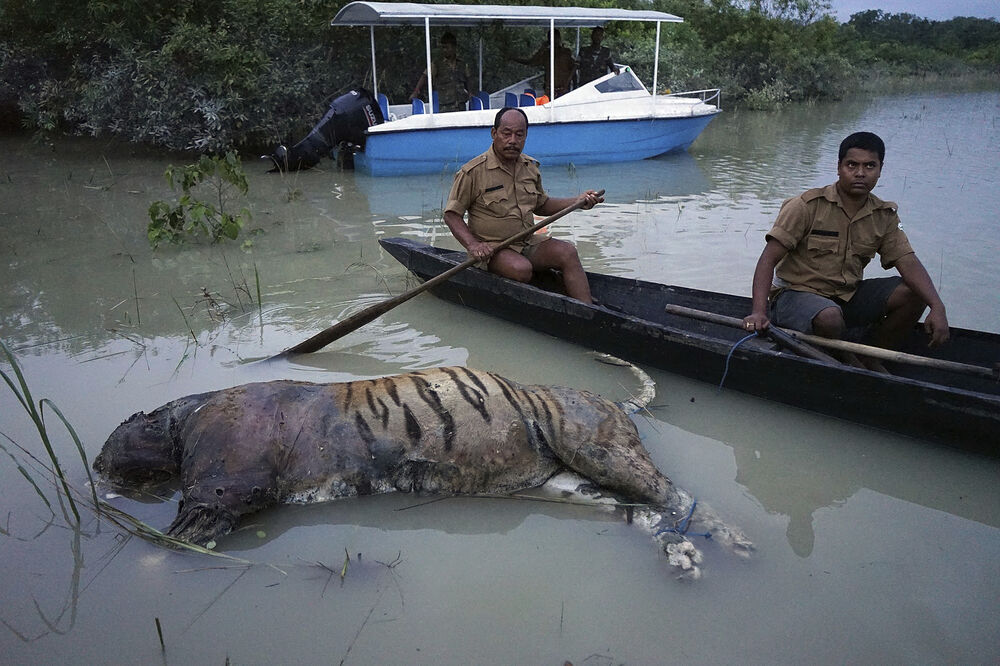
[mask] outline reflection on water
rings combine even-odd
[[[1000,653],[992,619],[1000,593],[1000,463],[657,373],[658,398],[637,424],[654,461],[673,479],[748,533],[759,548],[751,562],[741,562],[706,544],[706,578],[695,585],[678,585],[645,535],[607,515],[581,507],[479,499],[364,498],[320,506],[275,509],[252,519],[219,547],[256,565],[224,570],[214,561],[159,550],[85,518],[81,533],[54,519],[7,456],[0,464],[1,649],[6,663],[119,663],[121,653],[138,663],[316,661],[354,663],[661,663],[666,659],[711,662],[815,662],[835,653],[847,662],[995,662]],[[457,248],[440,218],[451,174],[382,179],[332,170],[280,175],[251,171],[253,250],[201,245],[150,252],[144,237],[149,202],[173,197],[161,176],[170,159],[91,141],[62,141],[55,152],[22,138],[3,137],[0,180],[1,338],[16,350],[35,398],[50,397],[71,421],[91,458],[121,419],[183,395],[274,378],[339,381],[444,365],[478,366],[526,383],[563,384],[621,399],[635,384],[629,372],[595,363],[581,349],[422,294],[317,353],[287,361],[260,362],[355,312],[416,285],[376,242],[399,234]],[[576,242],[588,269],[745,295],[764,236],[784,197],[834,180],[837,144],[848,132],[871,128],[887,139],[888,153],[878,196],[899,202],[905,228],[945,299],[952,324],[999,332],[1000,292],[983,288],[1000,248],[995,221],[1000,205],[1000,94],[928,94],[799,107],[775,113],[726,112],[685,154],[610,167],[542,167],[546,190],[556,197],[603,186],[608,203],[557,221],[549,233]],[[0,392],[0,439],[37,449],[37,434],[12,395]],[[113,500],[153,526],[164,527],[176,514],[176,498],[153,502]],[[71,442],[61,432],[54,443],[74,482],[84,483]],[[154,620],[160,619],[167,651],[161,652]]]

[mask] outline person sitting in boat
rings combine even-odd
[[[523,109],[505,106],[497,113],[491,130],[492,144],[485,152],[464,164],[456,174],[444,212],[444,220],[454,236],[468,251],[469,256],[480,260],[479,268],[522,282],[529,282],[535,270],[554,269],[561,271],[566,294],[587,304],[592,303],[589,283],[574,244],[536,234],[525,240],[493,253],[498,243],[534,225],[534,214],[549,216],[583,200],[583,209],[589,209],[605,199],[591,189],[578,197],[550,198],[543,189],[537,161],[522,153],[528,131],[528,121]],[[468,211],[468,224],[463,218]]]
[[[598,26],[591,30],[591,44],[580,48],[577,58],[577,85],[585,84],[610,72],[619,73],[619,68],[613,61],[611,52],[609,48],[601,45],[604,35],[604,27]]]
[[[766,243],[755,269],[752,284],[752,313],[743,319],[746,330],[763,331],[773,324],[829,338],[865,338],[866,342],[885,348],[896,348],[916,323],[926,307],[931,307],[923,325],[934,347],[949,340],[949,328],[944,305],[927,272],[902,231],[896,203],[883,201],[871,194],[881,174],[885,152],[884,142],[872,132],[857,132],[842,140],[839,151],[836,183],[807,191],[784,202],[771,230],[766,234]],[[863,269],[878,252],[883,268],[896,268],[899,276],[863,280]],[[842,352],[843,362],[881,372],[886,370],[878,360]]]
[[[466,110],[466,104],[469,98],[469,77],[468,70],[464,63],[457,55],[457,40],[454,34],[446,31],[441,37],[439,41],[441,48],[441,60],[432,62],[431,71],[434,90],[438,94],[439,106],[438,111],[443,112]],[[425,68],[410,97],[411,101],[419,97],[427,84],[427,73]]]
[[[576,62],[570,49],[564,46],[561,41],[560,32],[557,28],[554,32],[555,40],[555,51],[554,55],[555,67],[555,96],[558,97],[568,92],[575,70]],[[526,65],[545,66],[545,80],[542,89],[548,94],[551,84],[550,54],[549,39],[529,58],[510,57],[512,61]]]

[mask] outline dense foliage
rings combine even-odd
[[[368,29],[331,29],[328,22],[344,1],[282,0],[6,0],[0,4],[0,121],[19,122],[36,129],[102,135],[169,148],[219,153],[233,147],[258,146],[301,138],[334,96],[353,86],[372,86]],[[873,75],[953,74],[979,70],[995,77],[1000,61],[1000,22],[962,17],[943,22],[872,10],[855,15],[842,26],[831,17],[827,0],[583,0],[571,4],[659,9],[685,17],[685,23],[663,26],[659,80],[674,90],[722,86],[729,102],[760,108],[789,101],[840,97]],[[510,55],[530,53],[544,40],[543,31],[489,27],[457,30],[461,54],[468,63],[476,62],[475,46],[483,36],[486,67],[482,88],[492,90],[531,71],[510,61]],[[423,31],[406,28],[383,28],[378,36],[378,87],[394,101],[404,102],[423,68]],[[605,42],[646,81],[652,79],[655,32],[650,24],[610,24]]]

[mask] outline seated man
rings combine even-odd
[[[444,220],[455,237],[467,250],[470,256],[482,260],[489,271],[522,282],[530,281],[535,270],[551,268],[561,270],[567,295],[589,304],[592,302],[589,284],[575,247],[566,241],[535,235],[494,254],[496,244],[535,224],[533,214],[552,215],[582,199],[586,210],[605,200],[591,189],[579,197],[553,198],[544,193],[537,161],[522,153],[527,134],[528,120],[522,109],[506,107],[498,112],[491,130],[492,144],[484,153],[466,163],[456,174],[444,213]],[[468,210],[468,225],[463,217]]]
[[[829,338],[843,338],[848,329],[873,326],[868,342],[889,349],[898,346],[928,305],[930,309],[924,324],[934,346],[947,342],[949,331],[945,308],[931,280],[900,227],[896,203],[882,201],[871,194],[881,174],[885,152],[883,140],[870,132],[859,132],[846,137],[839,147],[837,183],[811,190],[785,201],[771,230],[766,234],[766,245],[758,261],[752,282],[752,313],[743,319],[746,330],[766,330],[770,323]],[[878,252],[883,268],[896,268],[900,276],[862,280],[864,268]],[[886,371],[879,361],[841,352],[841,359],[849,364],[878,371]]]

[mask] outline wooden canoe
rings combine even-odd
[[[750,310],[749,298],[588,272],[596,305],[590,306],[538,285],[514,282],[477,269],[467,269],[430,290],[437,296],[592,349],[607,352],[628,360],[719,385],[722,379],[727,355],[732,354],[723,386],[764,398],[894,432],[943,441],[968,450],[1000,456],[1000,384],[996,379],[907,364],[887,363],[893,376],[798,356],[756,336],[733,348],[747,333],[732,327],[668,313],[667,305],[677,305],[742,319]],[[988,375],[1000,358],[1000,335],[952,327],[950,343],[932,351],[919,325],[901,352],[980,367]],[[387,238],[379,243],[419,279],[426,280],[466,260],[466,253],[433,247],[411,239]]]

